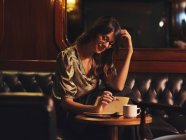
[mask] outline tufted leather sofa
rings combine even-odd
[[[175,105],[182,106],[186,100],[186,74],[177,74],[157,73],[130,73],[127,79],[126,85],[124,91],[119,94],[124,94],[137,101],[143,101],[147,102],[158,103],[168,105]],[[174,111],[166,111],[159,109],[161,110],[147,110],[148,112],[149,113],[153,115],[153,123],[150,125],[153,135],[154,138],[157,137],[164,135],[175,134],[179,134],[186,133],[186,117],[179,113]]]
[[[125,88],[122,92],[116,93],[119,95],[128,96],[138,101],[144,101],[156,103],[161,103],[169,105],[177,105],[181,106],[186,99],[186,74],[180,74],[158,73],[129,73],[126,83]],[[0,71],[0,92],[42,92],[47,95],[51,96],[51,88],[53,83],[54,77],[54,72],[31,72],[9,71]],[[149,110],[147,111],[153,115],[153,124],[150,126],[154,137],[171,134],[175,134],[186,133],[186,124],[185,117],[179,113],[173,112],[166,112],[162,110]]]
[[[45,94],[50,96],[51,92],[51,88],[53,83],[54,73],[50,72],[35,72],[11,71],[0,71],[0,92],[42,92]]]
[[[50,97],[42,95],[44,94],[40,92],[39,93],[35,92],[9,92],[3,93],[3,91],[0,95],[0,128],[1,133],[0,135],[0,139],[3,140],[14,140],[12,139],[21,140],[56,140],[57,133],[56,128],[56,116],[53,101]]]

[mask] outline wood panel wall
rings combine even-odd
[[[132,57],[132,61],[130,67],[130,72],[136,72],[155,73],[186,73],[186,50],[184,49],[156,49],[152,48],[150,49],[134,49],[134,52]],[[120,49],[114,59],[118,67],[121,67],[122,62],[125,55],[125,49]]]
[[[56,32],[62,32],[55,29],[55,7],[56,1],[52,0],[0,0],[0,62],[1,60],[0,67],[2,69],[22,69],[39,70],[39,66],[42,72],[46,69],[52,69],[49,65],[48,67],[47,60],[50,65],[51,60],[55,60],[58,49],[56,38],[55,36]]]
[[[54,38],[54,1],[48,0],[1,0],[0,5],[1,3],[1,11],[0,15],[2,16],[0,22],[1,28],[1,40],[2,38],[0,49],[0,59],[17,60],[32,60],[30,59],[39,60],[47,60],[54,59],[56,52],[55,48],[56,44]]]
[[[34,71],[55,71],[55,59],[58,52],[68,46],[66,35],[66,28],[65,0],[0,0],[0,70],[11,70]],[[176,49],[134,49],[134,53],[131,64],[130,68],[130,72],[157,72],[182,73],[186,73],[186,50]],[[118,67],[120,67],[123,60],[122,59],[125,54],[125,50],[121,49],[115,59]]]

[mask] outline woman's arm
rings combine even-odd
[[[114,100],[112,96],[111,97],[112,93],[108,91],[104,91],[97,105],[86,105],[76,102],[71,98],[67,98],[67,97],[62,100],[61,103],[62,107],[66,110],[71,111],[75,113],[91,112],[93,112],[97,113],[98,112],[102,112],[104,108],[105,107]]]
[[[123,45],[127,47],[126,49],[127,53],[126,51],[127,54],[123,61],[123,63],[121,67],[117,69],[117,75],[115,76],[108,76],[107,78],[110,84],[114,89],[119,90],[123,90],[127,77],[129,69],[131,59],[133,52],[133,47],[131,37],[127,30],[122,29],[121,31],[122,37],[121,42],[122,40]]]

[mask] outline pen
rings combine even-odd
[[[113,96],[113,95],[110,96],[114,99],[112,100],[116,100],[119,101],[119,99],[118,98]]]

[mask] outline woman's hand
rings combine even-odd
[[[186,42],[185,42],[181,40],[177,40],[175,42],[174,40],[174,44],[179,48],[184,49],[186,48]]]
[[[121,32],[121,41],[123,42],[121,42],[126,48],[127,46],[127,50],[128,49],[130,53],[133,53],[133,48],[131,36],[127,30],[126,29],[122,29]]]
[[[109,91],[103,91],[103,93],[101,97],[98,102],[97,106],[96,107],[96,112],[102,112],[105,107],[112,102],[113,102],[114,99],[111,92]]]

